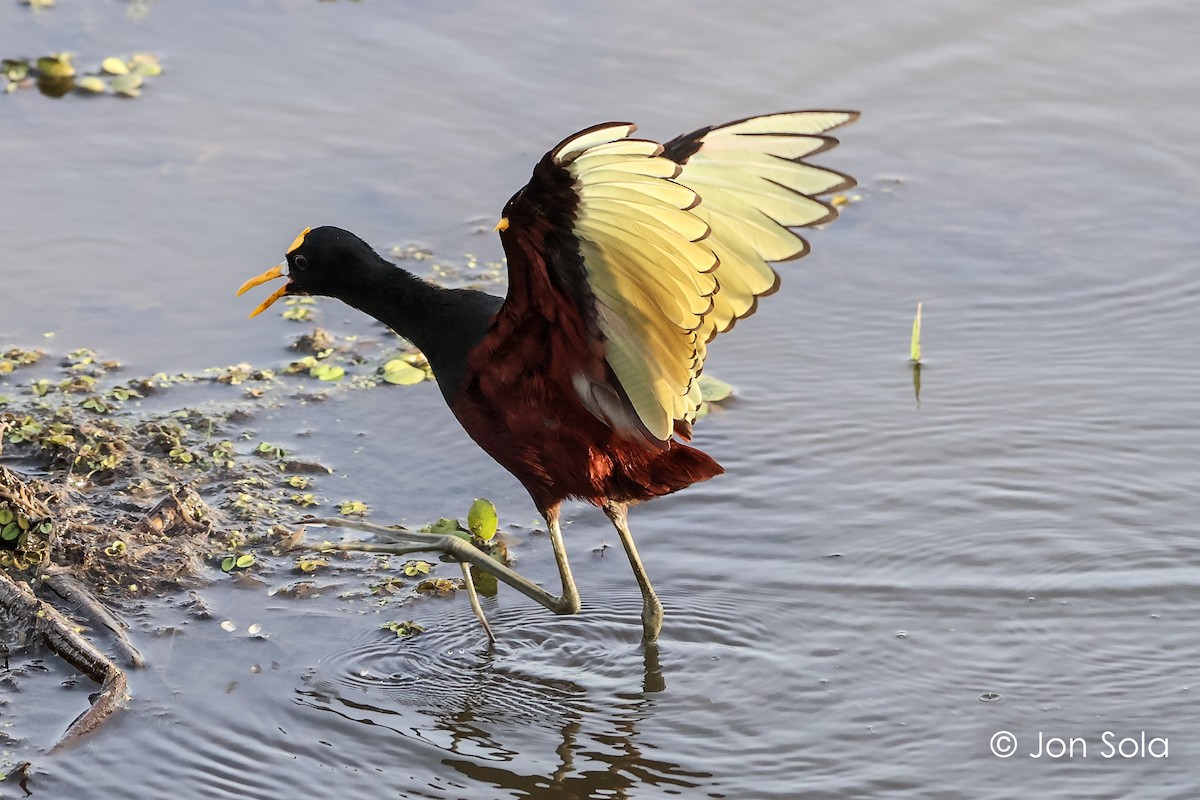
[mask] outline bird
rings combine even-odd
[[[828,132],[858,119],[857,111],[807,110],[760,115],[695,130],[662,143],[634,136],[637,126],[626,121],[597,124],[565,138],[538,161],[527,184],[508,200],[496,227],[507,262],[508,284],[504,298],[472,289],[445,288],[423,280],[384,258],[357,235],[333,226],[306,228],[290,243],[284,261],[241,285],[238,294],[277,278],[287,279],[249,315],[253,317],[287,294],[335,297],[381,322],[421,350],[452,413],[473,440],[522,484],[546,523],[561,583],[561,594],[525,591],[557,614],[577,614],[582,606],[559,525],[561,504],[571,498],[602,508],[619,536],[642,595],[642,641],[656,642],[664,613],[629,529],[628,507],[718,476],[724,468],[689,441],[702,400],[698,382],[711,341],[756,311],[759,299],[777,292],[781,279],[770,264],[804,257],[810,246],[795,230],[835,220],[838,210],[820,196],[852,188],[855,179],[807,160],[839,143]]]

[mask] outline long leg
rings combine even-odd
[[[662,626],[663,608],[648,578],[627,523],[627,504],[609,501],[604,504],[604,511],[616,529],[629,559],[642,594],[643,602],[642,620],[643,626],[643,643],[652,643],[656,641]]]
[[[560,505],[554,505],[542,513],[546,521],[561,581],[561,594],[559,599],[560,607],[551,609],[557,614],[577,614],[581,608],[581,600],[570,567],[560,527],[559,516]]]
[[[487,637],[490,644],[494,645],[496,639],[487,621],[476,591],[470,565],[466,562],[460,562],[464,582],[472,609]]]
[[[563,596],[557,597],[479,549],[469,542],[456,536],[394,529],[371,523],[334,518],[305,519],[300,522],[306,525],[354,529],[376,534],[391,541],[387,543],[356,542],[338,543],[324,543],[314,548],[321,550],[338,550],[403,554],[421,552],[442,552],[459,561],[466,562],[488,573],[557,614],[576,614],[580,607],[580,600],[567,562],[556,507],[546,513],[552,543],[562,579]]]

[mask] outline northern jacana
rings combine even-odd
[[[560,504],[571,497],[602,507],[618,533],[642,592],[643,641],[657,639],[663,613],[627,526],[628,505],[676,491],[724,471],[710,456],[687,444],[701,400],[698,383],[710,340],[756,310],[758,299],[777,291],[781,279],[768,264],[806,255],[809,244],[791,229],[831,222],[838,213],[818,196],[854,186],[852,177],[804,161],[838,143],[825,133],[857,119],[856,111],[798,111],[760,116],[700,129],[662,144],[633,137],[633,123],[604,123],[574,134],[552,149],[535,167],[530,181],[508,201],[497,227],[508,262],[509,289],[504,299],[474,290],[439,288],[394,265],[353,234],[332,226],[305,229],[288,248],[285,261],[244,284],[238,293],[285,275],[286,282],[253,311],[254,317],[284,295],[324,295],[340,299],[385,324],[424,352],[450,409],[474,441],[520,481],[545,519],[561,579],[561,596],[555,597],[475,551],[468,560],[499,575],[557,613],[576,613],[581,607],[559,525]]]

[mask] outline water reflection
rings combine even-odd
[[[70,77],[57,78],[53,77],[41,76],[37,78],[36,85],[38,89],[43,95],[53,98],[61,98],[71,92],[75,87],[74,79]]]
[[[487,785],[523,796],[575,798],[594,797],[628,798],[641,786],[671,787],[677,790],[700,788],[712,776],[651,755],[656,748],[643,744],[640,724],[655,713],[656,699],[665,686],[657,645],[644,651],[641,691],[609,695],[568,678],[531,675],[496,651],[475,654],[475,664],[463,663],[468,654],[447,651],[451,663],[401,666],[389,675],[376,672],[387,654],[398,657],[394,642],[383,641],[386,652],[375,639],[319,665],[304,677],[305,687],[296,690],[297,705],[370,728],[372,738],[385,730],[422,749],[435,748],[443,753],[440,763],[471,783]],[[411,657],[420,662],[433,650],[427,644]]]

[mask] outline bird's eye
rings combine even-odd
[[[301,271],[307,268],[307,262],[306,258],[302,255],[295,255],[293,258],[293,264],[294,268]]]

